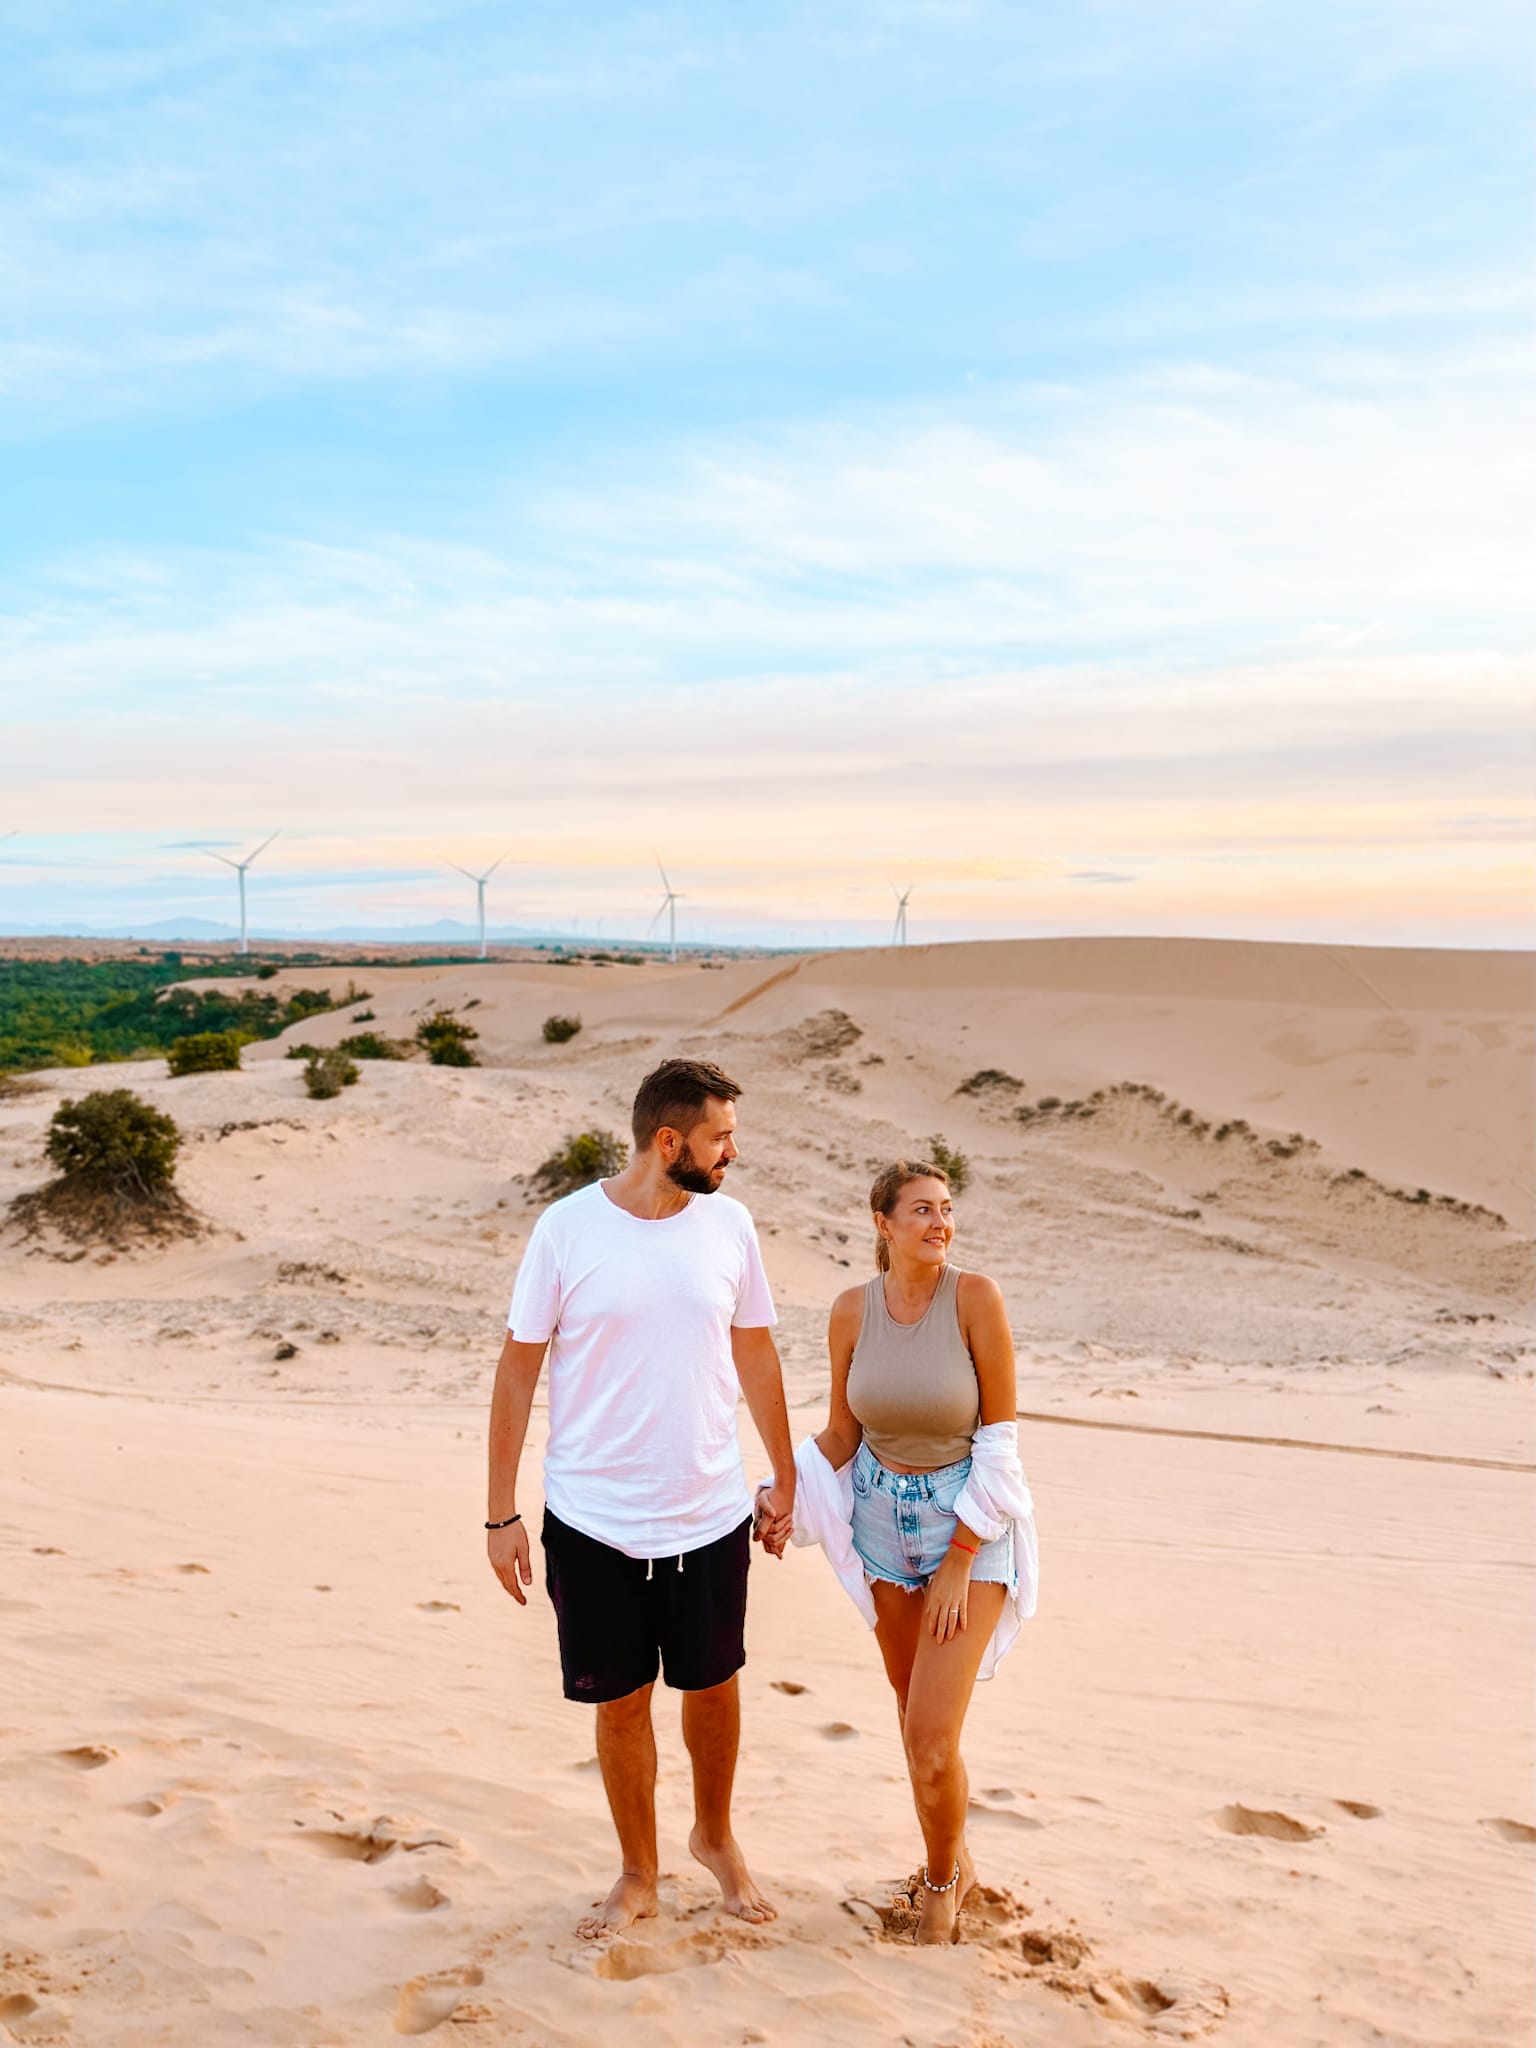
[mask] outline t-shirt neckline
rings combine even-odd
[[[696,1197],[691,1194],[680,1209],[667,1216],[648,1218],[638,1217],[615,1201],[608,1195],[605,1181],[599,1180],[594,1185],[605,1206],[614,1213],[644,1227],[652,1227],[674,1222],[691,1211],[695,1204]]]

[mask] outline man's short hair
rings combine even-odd
[[[632,1127],[637,1153],[647,1150],[661,1127],[673,1128],[685,1136],[702,1120],[709,1100],[733,1101],[743,1093],[739,1085],[714,1064],[695,1060],[671,1059],[663,1062],[643,1079],[634,1098]]]

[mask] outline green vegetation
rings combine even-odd
[[[403,1060],[409,1057],[412,1049],[410,1041],[393,1040],[374,1032],[362,1032],[349,1035],[341,1039],[335,1048],[318,1047],[308,1042],[299,1042],[286,1047],[285,1058],[292,1060],[314,1058],[329,1050],[336,1050],[355,1060]]]
[[[47,1158],[64,1176],[127,1196],[150,1195],[171,1184],[182,1137],[174,1120],[126,1089],[115,1089],[64,1102],[52,1118],[45,1146]]]
[[[451,1010],[438,1009],[422,1020],[415,1033],[416,1042],[425,1048],[430,1063],[441,1066],[468,1067],[480,1065],[478,1057],[471,1049],[471,1044],[479,1035],[475,1028],[456,1016]]]
[[[949,1145],[941,1135],[932,1134],[925,1141],[925,1156],[930,1163],[939,1167],[948,1175],[951,1189],[955,1194],[962,1193],[969,1184],[971,1177],[970,1163],[966,1155]]]
[[[12,1202],[10,1215],[30,1237],[54,1230],[74,1243],[129,1248],[144,1241],[198,1234],[203,1226],[172,1184],[181,1135],[173,1119],[124,1088],[64,1101],[51,1121],[44,1151],[59,1177]]]
[[[329,1099],[339,1095],[344,1087],[353,1085],[361,1078],[357,1063],[337,1047],[313,1052],[306,1061],[304,1080],[308,1094],[315,1099]]]
[[[542,1028],[542,1034],[545,1041],[554,1044],[565,1043],[578,1034],[582,1027],[582,1019],[578,1016],[554,1014],[545,1019]]]
[[[178,954],[168,954],[157,961],[130,959],[104,962],[0,960],[0,1069],[17,1071],[161,1056],[180,1040],[202,1033],[236,1031],[246,1040],[272,1037],[302,1018],[364,999],[368,992],[351,987],[336,1004],[323,990],[299,989],[282,1001],[270,993],[254,990],[192,989],[176,985],[188,974]],[[216,980],[248,972],[243,966],[231,963],[197,970],[199,979]]]
[[[617,1174],[628,1163],[629,1151],[627,1144],[607,1130],[591,1130],[576,1134],[568,1134],[561,1147],[544,1161],[532,1176],[532,1184],[547,1201],[552,1201],[601,1179]]]
[[[401,1060],[408,1056],[409,1048],[407,1044],[370,1031],[351,1034],[339,1041],[339,1050],[354,1059],[387,1060]]]
[[[228,1030],[193,1034],[178,1040],[170,1049],[167,1056],[170,1074],[176,1077],[208,1072],[239,1070],[241,1049],[246,1040],[238,1031]]]

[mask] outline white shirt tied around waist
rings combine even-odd
[[[725,1194],[695,1195],[685,1207],[664,1219],[638,1219],[612,1201],[599,1182],[553,1204],[536,1223],[517,1276],[507,1327],[518,1342],[549,1343],[549,1435],[544,1466],[545,1498],[554,1515],[569,1526],[634,1558],[668,1557],[699,1549],[728,1533],[750,1513],[736,1429],[738,1384],[731,1348],[731,1328],[771,1327],[777,1320],[751,1216],[744,1206]]]
[[[972,1467],[955,1506],[956,1517],[984,1543],[1013,1531],[1015,1583],[978,1670],[978,1679],[989,1679],[1037,1608],[1039,1563],[1032,1499],[1019,1459],[1017,1422],[1003,1422],[978,1426],[971,1447]],[[874,1603],[852,1536],[852,1461],[834,1470],[812,1436],[797,1447],[793,1543],[822,1546],[837,1578],[871,1628],[876,1618]]]

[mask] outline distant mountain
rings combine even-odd
[[[342,926],[322,929],[252,930],[249,944],[280,943],[293,945],[372,944],[474,950],[478,945],[478,928],[446,917],[426,924],[394,927]],[[184,943],[219,945],[238,943],[238,927],[190,916],[127,925],[104,926],[92,924],[0,925],[0,937],[92,938],[167,944]],[[557,930],[491,926],[486,933],[490,945],[550,945],[617,950],[660,950],[655,941],[575,935]]]

